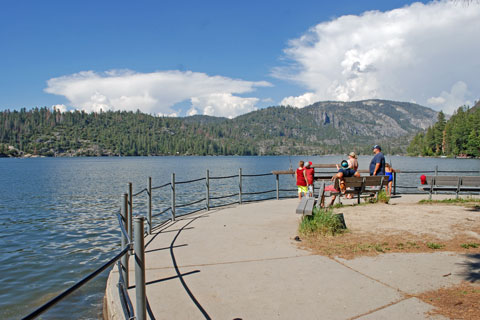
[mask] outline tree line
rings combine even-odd
[[[480,101],[472,108],[465,106],[458,108],[451,118],[447,120],[443,112],[439,113],[435,124],[423,132],[418,133],[412,140],[407,149],[408,155],[419,156],[449,156],[472,157],[480,157]]]
[[[407,135],[396,139],[378,137],[374,142],[371,137],[347,132],[335,127],[333,123],[321,125],[312,120],[312,115],[290,107],[272,107],[231,119],[205,116],[197,116],[182,118],[152,116],[141,112],[111,111],[96,113],[87,113],[83,111],[65,112],[44,107],[40,108],[0,111],[0,156],[137,156],[160,155],[262,155],[301,154],[310,155],[345,154],[353,150],[359,153],[371,153],[371,143],[381,143],[385,153],[396,154],[405,152],[408,141]]]

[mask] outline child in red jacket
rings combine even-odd
[[[302,193],[306,196],[308,191],[307,187],[307,183],[305,174],[304,161],[299,161],[299,168],[297,168],[295,174],[296,180],[296,184],[298,188],[298,194],[300,200],[302,197]]]

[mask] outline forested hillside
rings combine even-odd
[[[345,153],[352,150],[371,153],[371,144],[381,143],[387,153],[404,153],[409,140],[418,131],[432,125],[437,114],[432,110],[415,104],[380,100],[368,100],[357,102],[320,102],[302,109],[282,106],[258,110],[232,119],[204,116],[197,116],[181,118],[158,117],[138,112],[113,111],[89,114],[79,111],[63,113],[45,108],[26,110],[0,112],[0,155],[7,156],[104,156],[163,155],[256,155]]]
[[[416,135],[410,144],[407,150],[410,155],[435,156],[443,156],[480,157],[480,101],[472,108],[464,107],[460,107],[451,118],[447,122],[443,113],[438,114],[437,122],[426,130],[426,132],[422,132]]]

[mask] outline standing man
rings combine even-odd
[[[382,152],[381,153],[381,148],[378,144],[373,147],[374,156],[370,163],[369,169],[370,171],[370,175],[372,176],[381,175],[385,175],[385,158]]]

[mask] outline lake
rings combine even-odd
[[[315,163],[340,163],[342,156],[281,156],[239,157],[209,156],[204,157],[140,157],[68,158],[0,159],[0,224],[2,228],[0,236],[0,272],[2,276],[2,285],[0,289],[0,319],[17,319],[26,315],[82,278],[110,259],[120,248],[120,233],[115,213],[120,209],[120,196],[128,190],[128,182],[132,182],[134,193],[146,187],[150,176],[154,187],[170,182],[173,171],[178,182],[204,177],[208,168],[212,177],[237,175],[240,167],[246,175],[296,168],[299,160],[309,160]],[[101,319],[102,302],[108,270],[103,274],[44,314],[42,319],[62,319],[74,317],[78,319]],[[480,175],[480,159],[459,159],[419,158],[387,156],[387,160],[396,169],[407,171],[433,171],[437,165],[440,171],[470,170],[470,174]],[[191,184],[177,185],[177,205],[205,197],[205,181],[201,181]],[[242,178],[243,192],[275,190],[274,176]],[[211,196],[238,192],[238,177],[224,180],[211,180]],[[168,188],[154,190],[154,214],[169,206],[170,196]],[[413,187],[418,184],[420,173],[403,173],[398,176],[398,186]],[[134,214],[146,212],[146,193],[134,198]],[[282,189],[295,189],[295,181],[291,175],[283,175],[280,180]],[[367,169],[372,156],[359,156],[360,169]],[[281,196],[295,196],[295,192],[283,192]],[[266,198],[275,196],[275,192],[261,195]],[[169,215],[156,217],[157,223]],[[227,199],[214,202],[217,206]],[[397,189],[404,192],[416,189]],[[245,196],[245,200],[256,198]]]

